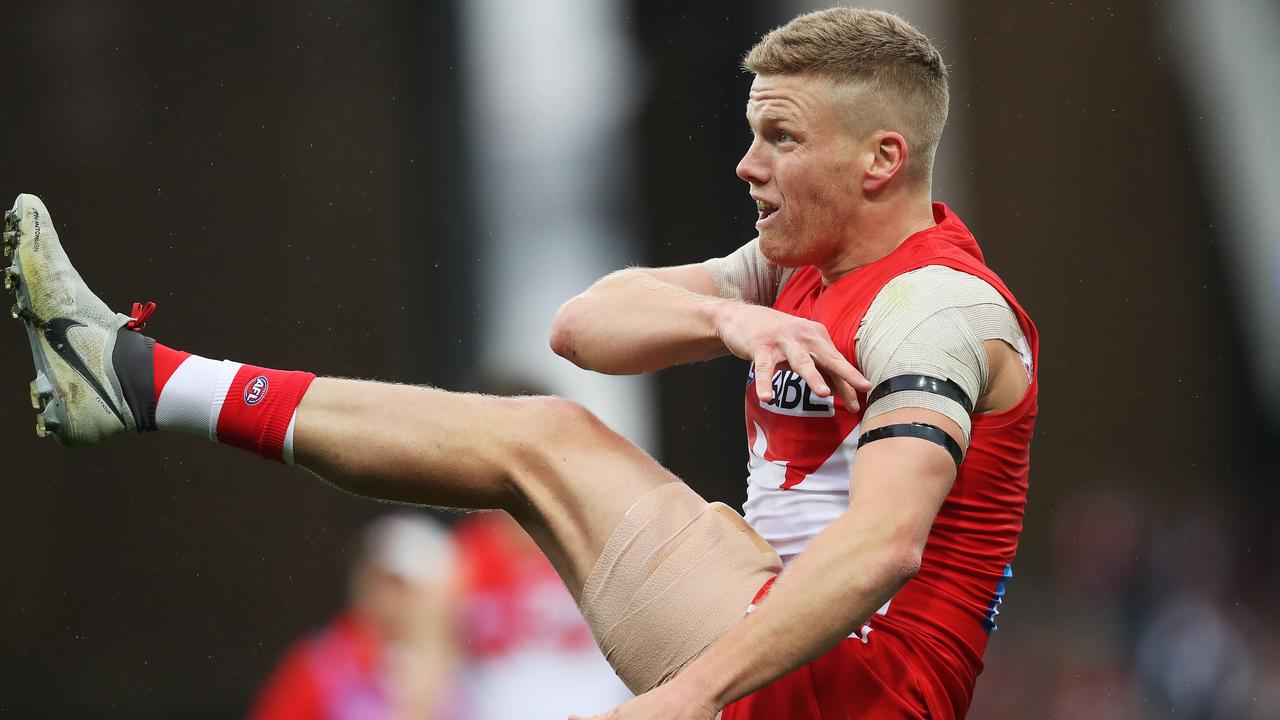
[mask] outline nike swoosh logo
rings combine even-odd
[[[110,399],[109,394],[88,368],[80,356],[70,344],[67,337],[68,330],[73,327],[87,327],[83,324],[67,318],[52,318],[42,325],[40,329],[49,345],[60,357],[89,383],[125,427],[129,427],[121,412]]]

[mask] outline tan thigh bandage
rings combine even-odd
[[[580,607],[603,654],[626,685],[635,693],[642,693],[665,682],[742,617],[760,587],[783,568],[779,556],[735,511],[721,503],[708,503],[683,483],[675,481],[651,490],[631,507],[607,543],[585,583]]]

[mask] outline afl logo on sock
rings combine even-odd
[[[257,405],[263,400],[268,390],[269,384],[268,379],[263,375],[259,375],[249,380],[244,389],[243,398],[245,404],[251,406]]]

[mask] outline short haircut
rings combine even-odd
[[[742,60],[745,69],[758,75],[813,75],[851,86],[876,98],[877,116],[863,119],[883,129],[897,130],[906,138],[909,150],[907,171],[913,177],[927,180],[931,175],[934,156],[947,118],[949,100],[947,70],[939,51],[925,35],[897,15],[887,12],[839,7],[801,15],[765,35]]]

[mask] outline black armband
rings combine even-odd
[[[904,391],[919,391],[939,395],[955,402],[963,407],[966,413],[973,413],[974,403],[959,384],[949,379],[940,379],[925,375],[909,374],[889,378],[879,383],[869,394],[867,400],[868,407],[880,399],[891,394]]]
[[[868,443],[891,437],[913,437],[929,441],[939,445],[949,452],[957,467],[963,462],[964,454],[959,445],[951,436],[939,427],[929,424],[913,422],[909,423],[888,425],[867,431],[859,439],[857,446],[859,448]]]

